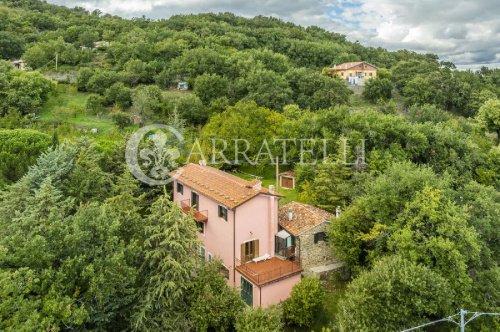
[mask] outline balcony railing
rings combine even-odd
[[[192,207],[190,203],[190,199],[186,199],[186,200],[181,201],[181,207],[183,211],[187,214],[192,214],[196,222],[207,222],[208,220],[208,212],[207,210],[199,211],[196,207]]]
[[[299,259],[292,260],[288,260],[272,257],[270,259],[256,263],[252,261],[242,264],[240,260],[236,258],[236,268],[239,272],[257,285],[260,285],[303,271]]]

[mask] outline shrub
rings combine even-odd
[[[367,100],[374,102],[381,100],[387,100],[392,98],[392,90],[393,86],[390,80],[386,78],[377,78],[372,79],[368,80],[366,84],[362,96]]]
[[[284,303],[283,307],[285,320],[289,324],[301,326],[310,326],[313,320],[315,313],[320,309],[324,299],[324,291],[318,279],[306,278],[293,287],[291,297]]]
[[[273,307],[266,309],[260,308],[256,308],[247,307],[243,311],[237,318],[235,327],[237,332],[281,332],[283,329],[282,314],[278,307]]]
[[[87,113],[94,115],[101,113],[105,111],[104,102],[104,98],[100,96],[96,95],[90,95],[86,102],[85,109]]]
[[[124,112],[118,111],[120,112],[113,113],[112,115],[112,119],[115,124],[121,130],[127,126],[131,124],[131,119],[130,115]]]

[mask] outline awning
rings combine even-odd
[[[282,239],[286,239],[291,236],[286,230],[282,230],[276,234],[276,236]]]

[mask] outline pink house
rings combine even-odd
[[[275,255],[275,244],[278,238],[278,214],[279,200],[283,197],[271,188],[262,188],[260,180],[248,181],[211,167],[191,163],[171,173],[174,178],[174,201],[178,203],[187,214],[192,212],[199,231],[198,236],[201,243],[199,255],[201,260],[221,259],[224,265],[224,272],[229,284],[240,289],[243,300],[249,305],[266,307],[280,302],[289,297],[292,287],[301,280],[302,267],[294,257],[282,257]]]

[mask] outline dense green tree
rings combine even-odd
[[[306,278],[301,280],[301,282],[293,287],[290,298],[285,301],[283,305],[284,317],[288,324],[300,326],[311,326],[315,316],[320,309],[323,303],[325,295],[324,290],[319,280],[314,278]]]
[[[248,76],[240,79],[236,84],[240,94],[250,100],[254,100],[257,104],[276,110],[280,111],[284,106],[290,102],[292,90],[290,88],[285,78],[281,75],[269,70],[256,70],[248,74]]]
[[[347,288],[345,297],[341,300],[339,314],[339,326],[341,331],[398,331],[444,317],[453,311],[449,295],[452,290],[446,280],[427,267],[409,261],[398,256],[393,256],[382,259],[375,264],[372,270],[361,273]]]
[[[138,115],[143,119],[150,119],[155,117],[162,109],[162,103],[163,99],[161,91],[158,86],[154,85],[148,86],[141,86],[137,88],[134,92],[132,96],[132,111]]]
[[[89,48],[93,48],[94,47],[94,43],[98,41],[99,39],[99,35],[97,31],[90,30],[86,30],[79,33],[78,37],[78,41],[80,46],[84,46]]]
[[[218,261],[212,261],[202,265],[188,290],[189,312],[189,319],[197,331],[205,331],[212,329],[222,331],[229,330],[235,323],[237,315],[242,311],[244,304],[240,296],[236,290],[230,287],[221,272],[222,264]]]
[[[82,67],[79,71],[76,84],[78,91],[87,91],[87,85],[89,81],[94,74],[94,71],[91,69],[86,67]]]
[[[387,241],[389,229],[394,225],[398,216],[404,211],[406,204],[414,199],[416,193],[424,189],[425,185],[431,185],[437,188],[445,189],[449,187],[449,178],[437,176],[429,167],[419,167],[409,163],[395,163],[379,176],[365,181],[362,195],[356,198],[353,202],[331,226],[330,236],[336,252],[340,257],[354,266],[365,263],[387,251]]]
[[[363,97],[368,100],[374,102],[381,100],[385,101],[392,98],[392,91],[393,87],[392,83],[389,79],[385,78],[386,79],[377,77],[373,79],[368,80],[363,91]]]
[[[254,162],[263,145],[265,139],[273,151],[273,139],[282,137],[284,116],[280,114],[263,107],[259,107],[255,102],[239,102],[235,106],[227,108],[224,112],[214,115],[203,129],[201,133],[201,139],[206,158],[209,158],[215,147],[215,152],[222,151],[227,159],[231,161],[235,160],[236,144],[238,144],[238,151],[242,153],[246,151],[246,154],[249,159],[247,161],[241,153],[237,156],[239,163],[247,164],[249,161]],[[269,157],[263,156],[267,151],[264,145],[261,158],[266,162],[270,162]],[[219,162],[223,162],[222,158],[217,154],[212,157]],[[248,149],[244,141],[234,142],[239,139],[243,139],[247,140],[249,144]],[[224,140],[228,143],[225,147],[222,140]]]
[[[24,40],[20,37],[12,32],[4,31],[0,31],[0,59],[12,59],[19,58],[23,54],[24,48]]]
[[[396,253],[411,261],[424,264],[447,279],[455,291],[448,295],[457,307],[463,307],[470,303],[470,290],[472,281],[468,274],[468,268],[477,262],[480,249],[477,232],[474,228],[468,225],[467,216],[464,210],[445,197],[442,191],[426,186],[422,191],[418,192],[415,198],[407,204],[404,210],[388,233],[388,245],[389,251]]]
[[[291,69],[286,75],[291,88],[293,92],[292,97],[297,104],[303,108],[309,108],[313,110],[324,109],[337,105],[347,103],[350,95],[352,93],[343,82],[337,79],[331,78],[316,71],[306,69],[306,68]]]
[[[408,109],[408,118],[410,121],[422,123],[430,121],[431,122],[436,123],[448,121],[452,117],[449,113],[441,109],[434,105],[427,104],[425,105],[417,105],[413,106]]]
[[[0,185],[12,183],[21,178],[26,172],[29,166],[34,164],[38,156],[50,146],[51,141],[48,135],[33,130],[19,129],[14,130],[0,130]]]
[[[106,89],[115,83],[119,81],[120,77],[115,71],[101,70],[96,70],[92,76],[88,80],[86,87],[87,91],[96,93],[101,95],[105,93]]]
[[[220,97],[226,96],[228,92],[228,88],[229,84],[227,79],[218,75],[212,74],[204,74],[197,77],[194,84],[194,93],[202,100],[205,105],[208,105],[211,101]]]
[[[116,82],[110,87],[106,90],[104,94],[105,96],[105,100],[108,105],[114,105],[119,108],[124,109],[130,107],[132,103],[132,90],[126,86],[121,82]]]
[[[173,106],[178,112],[184,120],[185,119],[188,123],[197,125],[204,124],[207,120],[209,116],[207,109],[203,104],[201,100],[197,96],[192,94],[188,94],[178,98],[173,101]]]
[[[189,323],[185,314],[187,310],[187,302],[186,298],[193,272],[197,263],[196,255],[198,248],[197,233],[195,223],[176,204],[169,201],[167,197],[161,197],[151,205],[150,213],[146,223],[146,239],[144,243],[144,263],[141,270],[141,277],[143,284],[132,318],[132,330],[148,331],[167,330],[185,330]]]
[[[0,105],[0,107],[3,107],[3,112],[7,111],[8,108],[12,108],[17,111],[22,115],[38,112],[43,104],[48,98],[49,94],[55,89],[55,85],[51,80],[47,79],[41,74],[37,72],[11,71],[8,75],[8,86],[6,92],[4,105]]]
[[[266,309],[260,308],[256,308],[247,307],[243,311],[237,318],[235,327],[237,332],[279,332],[283,330],[282,314],[279,308],[274,307]]]
[[[89,113],[90,114],[95,115],[102,114],[106,109],[104,106],[105,102],[104,98],[98,95],[93,94],[88,97],[85,106],[85,111]]]
[[[486,102],[480,109],[477,117],[480,122],[484,125],[486,129],[497,134],[497,139],[500,140],[500,99],[491,99]]]
[[[123,129],[131,124],[131,117],[128,113],[120,111],[116,112],[114,112],[111,116],[112,119],[116,126],[121,130],[123,130]]]

